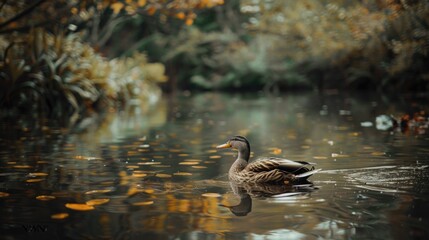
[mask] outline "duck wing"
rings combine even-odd
[[[262,158],[248,164],[245,169],[248,171],[257,172],[263,172],[270,171],[276,169],[280,169],[286,172],[294,174],[299,174],[310,171],[315,168],[312,166],[316,164],[302,161],[295,161],[287,159],[277,158],[271,157],[269,158]]]

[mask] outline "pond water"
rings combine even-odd
[[[429,135],[425,127],[412,127],[404,132],[397,129],[377,130],[375,119],[382,114],[399,116],[406,112],[427,111],[427,98],[401,98],[393,99],[377,96],[353,96],[334,93],[328,94],[305,94],[273,96],[207,93],[167,96],[152,106],[131,106],[119,112],[106,113],[102,122],[96,118],[86,119],[69,129],[60,121],[42,119],[36,122],[21,119],[2,122],[0,128],[0,231],[3,239],[43,238],[48,239],[280,239],[429,239]],[[310,188],[285,188],[273,195],[237,189],[228,182],[227,173],[235,158],[235,152],[230,149],[217,150],[215,146],[225,142],[233,135],[244,135],[250,140],[253,157],[272,156],[317,163],[317,167],[323,169],[309,179],[314,185]]]

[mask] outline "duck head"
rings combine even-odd
[[[235,136],[231,138],[225,143],[217,146],[216,148],[220,149],[227,148],[232,148],[237,150],[239,154],[238,157],[244,160],[248,161],[250,156],[250,145],[248,141],[245,137],[241,136]]]

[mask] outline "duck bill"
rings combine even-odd
[[[226,143],[224,144],[218,145],[216,148],[218,149],[231,148],[231,144],[230,143]]]

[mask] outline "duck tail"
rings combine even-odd
[[[296,178],[307,178],[312,175],[322,170],[323,169],[314,169],[316,170],[312,170],[301,174],[295,175]]]

